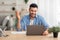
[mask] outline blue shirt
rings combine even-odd
[[[38,15],[36,15],[36,17],[34,19],[33,25],[44,25],[45,28],[48,28],[48,25],[42,16]],[[21,30],[26,30],[27,29],[27,25],[30,25],[30,19],[29,15],[27,15],[23,17],[20,23],[21,25]]]

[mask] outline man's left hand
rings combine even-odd
[[[43,35],[48,35],[48,30],[47,30],[45,31],[44,31]]]

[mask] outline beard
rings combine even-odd
[[[36,16],[37,15],[32,13],[31,12],[30,17],[35,18]]]

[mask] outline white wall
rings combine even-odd
[[[56,12],[56,17],[58,25],[60,25],[60,0],[56,0],[56,5],[55,3],[56,9],[55,14]]]
[[[50,27],[56,25],[58,25],[58,19],[59,21],[60,19],[59,20],[60,14],[58,17],[57,13],[58,15],[60,12],[60,7],[59,3],[60,5],[60,0],[40,0],[38,1],[39,9],[39,15],[42,15],[47,21],[50,26]]]

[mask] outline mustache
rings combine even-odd
[[[37,14],[31,13],[29,14],[35,15]]]

